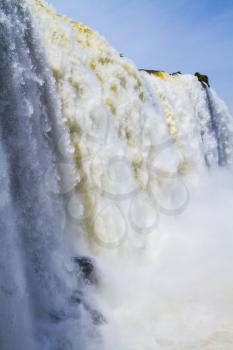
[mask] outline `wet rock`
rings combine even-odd
[[[97,310],[93,308],[89,305],[85,303],[84,302],[84,307],[89,313],[92,320],[95,325],[100,325],[106,323],[106,320],[102,314],[102,313]]]
[[[96,269],[94,265],[94,263],[92,259],[88,257],[74,257],[73,259],[75,263],[79,266],[79,269],[81,273],[84,280],[90,284],[96,284],[98,283],[98,279]]]
[[[71,301],[72,303],[81,304],[83,301],[83,293],[80,291],[75,291],[71,297]]]
[[[84,297],[82,292],[78,291],[75,291],[73,295],[71,297],[71,302],[75,304],[82,305],[85,310],[87,311],[90,316],[90,317],[92,320],[93,324],[98,325],[100,325],[106,323],[106,321],[104,317],[101,312],[100,312],[94,308],[86,301],[85,302],[85,297]]]
[[[50,320],[54,323],[59,323],[65,320],[66,318],[66,314],[64,312],[52,311],[49,314],[49,316]]]
[[[94,261],[89,257],[83,256],[79,256],[81,257],[74,257],[73,260],[75,264],[77,264],[78,268],[78,272],[86,283],[89,284],[93,285],[97,285],[98,283],[99,278],[98,278],[96,269]],[[104,317],[101,312],[100,312],[93,307],[85,297],[84,293],[80,290],[78,289],[73,292],[73,293],[71,297],[71,302],[72,304],[76,304],[81,306],[86,310],[90,317],[94,325],[100,325],[102,324],[107,322],[106,321]]]

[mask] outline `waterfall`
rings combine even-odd
[[[1,112],[1,179],[0,183],[1,193],[1,255],[0,262],[1,280],[0,301],[1,349],[62,349],[66,346],[85,346],[81,340],[83,312],[79,306],[71,302],[73,293],[81,289],[72,264],[72,253],[68,250],[69,240],[64,201],[61,195],[59,180],[61,173],[56,164],[59,159],[57,144],[60,135],[66,136],[66,129],[62,122],[55,91],[44,53],[39,44],[31,22],[30,14],[25,6],[17,1],[2,1],[1,6],[1,94],[0,98]],[[78,328],[74,335],[70,333]]]
[[[231,269],[233,265],[231,228],[232,186],[231,174],[233,155],[233,120],[224,103],[212,89],[192,75],[168,74],[164,72],[139,70],[130,59],[123,57],[107,43],[105,39],[85,25],[58,14],[42,0],[2,0],[0,7],[0,43],[1,51],[0,74],[0,228],[1,236],[0,259],[0,350],[92,350],[146,350],[231,349],[233,342],[233,310]]]

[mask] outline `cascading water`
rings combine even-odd
[[[62,349],[77,346],[86,347],[81,338],[83,317],[79,307],[71,302],[73,293],[80,292],[80,285],[71,265],[71,254],[68,250],[69,242],[64,204],[59,183],[58,155],[56,143],[61,135],[67,135],[61,120],[55,92],[46,60],[33,30],[29,11],[17,1],[1,1],[1,69],[0,73],[1,85],[0,105],[1,109],[1,213],[1,248],[0,269],[1,273],[0,306],[0,348],[5,350],[24,349]],[[50,192],[48,187],[52,184],[57,187],[57,191]]]
[[[139,71],[129,59],[120,56],[102,37],[85,26],[56,13],[41,0],[2,0],[0,7],[1,84],[0,97],[0,224],[1,238],[0,271],[0,350],[74,350],[78,349],[149,350],[233,349],[233,306],[231,272],[233,265],[231,223],[232,192],[231,167],[233,156],[233,121],[224,104],[212,89],[200,83],[194,75],[170,75],[163,72]]]

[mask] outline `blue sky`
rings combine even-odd
[[[150,68],[172,72],[180,70],[184,73],[192,73],[199,71],[209,75],[211,85],[215,88],[220,96],[225,100],[233,115],[233,0],[48,0],[58,11],[84,23],[101,33],[118,51],[131,58],[141,68]]]

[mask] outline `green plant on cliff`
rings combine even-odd
[[[194,75],[196,76],[201,83],[204,88],[206,88],[206,86],[210,87],[209,80],[208,76],[200,73],[198,72],[197,71]]]
[[[174,72],[169,75],[173,76],[182,75],[182,72],[180,71],[176,71],[178,72]]]

